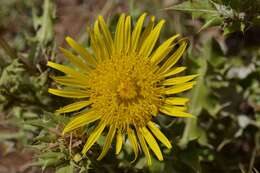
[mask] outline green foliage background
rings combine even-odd
[[[61,0],[57,1],[47,0],[0,0],[0,172],[55,172],[59,173],[82,172],[140,172],[199,173],[258,173],[260,169],[260,26],[260,0],[252,0],[146,0],[136,1],[102,0],[98,1],[92,0]],[[119,156],[115,156],[113,150],[101,161],[95,161],[104,141],[102,137],[87,156],[81,156],[80,149],[85,140],[73,135],[62,137],[60,133],[64,124],[68,121],[69,117],[54,115],[54,110],[70,101],[47,93],[47,88],[56,85],[47,77],[55,72],[46,67],[47,60],[51,60],[66,63],[57,50],[58,46],[64,46],[64,37],[69,35],[88,47],[89,41],[85,26],[93,24],[93,20],[100,14],[105,16],[109,22],[112,31],[115,27],[119,12],[125,12],[132,15],[135,21],[144,10],[157,18],[166,18],[167,24],[163,31],[160,42],[176,32],[189,37],[190,45],[181,63],[189,67],[188,73],[196,73],[200,75],[198,83],[192,91],[184,94],[190,98],[189,111],[198,117],[195,119],[175,119],[159,116],[158,122],[161,126],[162,130],[174,145],[172,152],[163,148],[165,160],[161,162],[154,159],[151,167],[146,166],[144,157],[140,156],[136,163],[130,164],[133,154],[128,143],[124,146],[123,151]],[[85,128],[86,133],[91,129]]]

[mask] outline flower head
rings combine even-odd
[[[173,96],[176,94],[192,88],[195,82],[191,81],[197,75],[191,75],[180,77],[176,77],[177,74],[185,70],[185,67],[173,67],[181,57],[187,45],[186,39],[178,39],[178,34],[171,37],[156,48],[155,47],[165,21],[161,20],[156,26],[154,17],[151,17],[146,27],[143,30],[143,24],[147,14],[143,14],[138,20],[135,27],[131,29],[131,17],[124,14],[119,17],[114,38],[111,34],[103,18],[100,15],[93,28],[90,32],[91,44],[90,51],[79,44],[69,37],[65,38],[67,42],[73,50],[73,52],[60,48],[63,53],[76,68],[72,68],[51,62],[47,65],[66,74],[62,76],[52,77],[56,82],[67,87],[62,89],[49,89],[49,92],[58,96],[77,99],[80,100],[57,110],[58,113],[65,113],[79,111],[79,114],[70,121],[63,130],[64,134],[90,123],[95,123],[96,127],[89,135],[81,153],[85,154],[97,140],[105,129],[108,129],[104,145],[98,160],[102,159],[108,151],[114,139],[116,140],[116,155],[120,152],[126,136],[130,142],[136,159],[141,148],[147,159],[147,163],[151,164],[150,148],[159,160],[164,160],[157,141],[158,140],[168,148],[172,147],[170,142],[153,121],[159,113],[165,115],[176,117],[192,117],[192,115],[186,112],[186,108],[187,98]]]

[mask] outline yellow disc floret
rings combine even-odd
[[[146,57],[139,57],[128,55],[123,55],[110,58],[97,65],[96,69],[91,72],[89,76],[89,84],[91,93],[90,100],[93,103],[92,108],[101,115],[103,119],[111,124],[116,123],[118,128],[125,131],[128,126],[132,126],[143,127],[152,117],[152,113],[155,112],[160,103],[160,95],[159,88],[157,85],[159,77],[152,73],[152,65]]]

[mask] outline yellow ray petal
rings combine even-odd
[[[51,78],[58,83],[62,85],[70,86],[75,87],[83,88],[84,89],[88,88],[88,84],[87,81],[83,81],[80,79],[74,77],[62,76],[50,76],[50,78]]]
[[[114,46],[112,37],[110,32],[102,16],[99,16],[98,19],[100,26],[101,30],[103,33],[105,40],[106,43],[109,47],[109,53],[111,54],[113,52]]]
[[[87,76],[72,69],[63,65],[62,65],[48,61],[47,66],[51,67],[62,72],[66,74],[80,79],[84,81],[85,79],[86,81]]]
[[[102,54],[102,50],[103,51],[95,34],[93,33],[95,32],[89,32],[91,44],[91,47],[94,53],[95,53],[95,57],[99,63],[101,61],[102,59],[103,58],[104,58]]]
[[[181,84],[189,81],[197,77],[199,75],[186,75],[188,76],[176,77],[170,78],[163,81],[162,84],[163,85],[167,85],[165,86],[169,85],[172,85]]]
[[[125,14],[123,14],[125,13],[121,14],[116,28],[115,39],[115,48],[117,52],[118,52],[122,51],[125,45],[123,44],[125,43],[124,40],[125,38],[124,37],[125,31],[124,33],[125,21]]]
[[[188,98],[178,97],[169,97],[165,99],[165,103],[171,105],[186,105],[186,103],[190,100]]]
[[[183,112],[175,108],[161,107],[159,110],[163,113],[170,116],[179,117],[189,117],[187,118],[195,117],[191,114],[186,112]]]
[[[131,44],[131,50],[134,52],[136,49],[138,45],[139,40],[141,31],[142,29],[143,23],[147,14],[145,13],[141,15],[138,20],[132,33]]]
[[[48,92],[57,96],[59,96],[69,98],[84,98],[89,97],[89,92],[85,91],[86,90],[74,89],[56,89],[50,88],[49,87]]]
[[[81,109],[85,107],[90,105],[92,102],[88,101],[78,101],[80,102],[76,102],[63,107],[55,111],[58,113],[64,113],[76,111]]]
[[[95,20],[94,27],[94,32],[97,37],[102,37],[102,35],[99,28],[99,24],[98,19],[96,22]]]
[[[186,83],[173,86],[166,88],[165,89],[164,94],[171,95],[169,94],[174,94],[179,93],[190,89],[197,83],[194,81],[190,82],[188,82]]]
[[[172,147],[171,143],[170,142],[167,138],[160,130],[157,126],[156,128],[156,124],[150,121],[149,123],[148,121],[148,126],[149,128],[157,139],[161,141],[167,148],[171,149]]]
[[[145,28],[141,35],[140,40],[138,43],[137,49],[138,48],[139,50],[144,41],[150,33],[154,27],[155,20],[155,16],[151,16],[148,24]]]
[[[187,107],[185,106],[176,106],[168,105],[164,105],[161,107],[168,109],[172,109],[184,112],[187,111]]]
[[[106,126],[106,123],[104,121],[100,121],[102,122],[99,122],[99,124],[95,129],[90,135],[85,145],[84,146],[83,151],[82,149],[82,154],[86,154],[88,151],[90,149],[100,136]]]
[[[141,49],[140,47],[140,51],[139,54],[143,56],[148,57],[152,51],[159,37],[160,33],[161,30],[165,22],[165,20],[161,20],[155,27],[147,37],[143,43]]]
[[[116,143],[116,154],[119,154],[122,148],[123,141],[123,137],[121,132],[119,131],[117,132]]]
[[[158,73],[164,73],[168,72],[168,71],[172,66],[176,64],[176,62],[180,59],[184,52],[188,44],[186,39],[181,40],[179,41],[180,45],[180,46],[169,58],[162,66],[159,70]]]
[[[83,46],[79,44],[74,40],[70,37],[66,37],[66,40],[69,45],[83,58],[87,61],[86,62],[91,64],[94,65],[96,64],[96,60],[92,56],[87,50],[87,49],[83,47]]]
[[[97,160],[101,160],[107,153],[110,147],[114,137],[116,130],[116,125],[112,125],[111,127],[110,125],[110,128],[106,138],[105,141],[103,148],[101,153],[97,159]]]
[[[100,56],[104,59],[110,57],[111,53],[109,50],[110,49],[110,45],[106,44],[106,43],[103,36],[100,31],[98,21],[96,21],[94,25],[94,33],[96,40],[96,41],[99,46],[98,46],[102,56]]]
[[[158,159],[158,160],[162,161],[163,159],[163,158],[160,148],[157,143],[153,136],[152,135],[146,127],[141,128],[140,130],[146,141],[154,153]]]
[[[125,33],[124,31],[125,35],[125,45],[124,43],[125,47],[125,52],[128,53],[131,45],[131,16],[127,16],[125,22]]]
[[[162,77],[168,77],[179,73],[185,70],[187,68],[185,67],[178,67],[174,68],[170,70],[168,70],[170,71],[164,74],[162,74]]]
[[[172,50],[173,46],[171,46],[172,42],[181,35],[178,34],[173,36],[167,40],[157,48],[151,57],[151,62],[157,65],[158,64],[163,60],[168,53]]]
[[[60,48],[61,51],[68,60],[69,58],[69,61],[79,68],[84,71],[89,71],[90,69],[90,67],[81,60],[79,56],[78,58],[77,56],[73,54],[69,51],[63,48]]]
[[[150,153],[144,138],[141,131],[138,129],[137,131],[137,135],[140,142],[141,147],[145,155],[147,161],[147,165],[151,165],[152,162],[151,159]]]
[[[88,124],[97,120],[100,119],[101,116],[96,114],[94,111],[88,111],[90,112],[85,112],[80,114],[76,117],[71,120],[65,127],[63,130],[62,134],[64,134],[71,131]]]
[[[165,51],[160,53],[162,53],[160,56],[163,58],[168,57],[166,56],[170,53],[174,46],[172,45],[168,47],[167,47]],[[160,66],[158,65],[159,61],[158,63],[156,62],[152,62],[153,64],[155,74],[158,70],[159,68],[160,70]],[[164,78],[162,74],[161,77],[162,78]]]
[[[138,144],[134,130],[133,130],[130,128],[128,128],[127,131],[128,137],[130,141],[132,147],[135,155],[134,160],[131,162],[135,162],[136,158],[137,160],[138,154],[138,150],[139,152],[138,148]]]

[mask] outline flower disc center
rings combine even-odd
[[[120,98],[125,99],[132,99],[136,97],[137,95],[137,87],[134,81],[133,83],[133,80],[129,79],[128,79],[121,81],[118,86],[117,91]]]
[[[153,73],[154,68],[151,64],[148,58],[132,55],[124,55],[120,56],[115,56],[106,59],[101,63],[97,65],[96,69],[90,72],[88,76],[91,94],[89,99],[92,104],[92,108],[96,111],[97,115],[102,115],[103,120],[110,124],[117,124],[117,128],[125,132],[128,126],[143,127],[145,124],[151,120],[152,116],[158,112],[158,107],[161,103],[161,94],[158,85],[157,87],[158,77]]]

